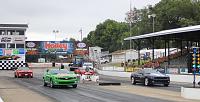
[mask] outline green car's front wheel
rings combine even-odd
[[[55,87],[54,84],[53,80],[51,80],[50,83],[50,87],[53,88]]]
[[[77,84],[75,84],[71,86],[74,88],[77,88]]]
[[[46,84],[45,79],[43,85],[43,86],[47,86],[47,82]]]

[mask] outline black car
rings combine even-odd
[[[168,86],[170,82],[170,77],[166,75],[161,73],[157,70],[153,69],[142,69],[136,72],[131,74],[131,83],[134,84],[138,83],[142,83],[146,86],[157,84],[163,84],[164,86]]]

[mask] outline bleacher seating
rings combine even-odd
[[[173,54],[171,54],[169,55],[170,61],[170,65],[179,65],[186,66],[186,64],[181,64],[186,62],[186,56],[188,52],[187,53],[187,49],[183,49],[182,52],[182,53],[181,55],[181,51],[177,52]],[[149,68],[156,68],[161,66],[161,64],[167,65],[168,60],[168,56],[164,57],[163,57],[155,59],[152,61],[150,61],[144,64],[144,67]]]

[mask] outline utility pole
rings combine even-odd
[[[55,35],[55,42],[54,42],[56,45],[56,34],[60,32],[57,30],[53,30],[53,32]],[[55,62],[57,59],[57,49],[55,47]]]
[[[132,22],[132,14],[133,16],[132,11],[132,5],[131,0],[130,1],[130,9],[128,17],[129,15],[128,19],[129,17],[129,21],[130,33],[130,37],[132,36],[131,32]],[[130,50],[132,47],[132,40],[130,39]]]
[[[79,32],[80,32],[81,36],[81,43],[82,41],[82,27]]]

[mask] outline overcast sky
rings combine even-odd
[[[95,29],[96,25],[103,22],[107,19],[112,19],[120,22],[125,20],[125,14],[129,9],[130,4],[130,0],[1,0],[1,5],[0,10],[1,14],[0,19],[0,23],[25,23],[29,25],[29,27],[27,30],[26,35],[28,38],[28,40],[41,41],[55,40],[55,34],[53,34],[53,30],[59,30],[59,33],[56,34],[56,39],[59,40],[66,38],[74,38],[80,40],[80,29],[82,28],[83,33],[83,37],[86,37],[89,32]],[[131,0],[133,7],[139,8],[143,8],[148,5],[153,5],[159,2],[161,0]]]

